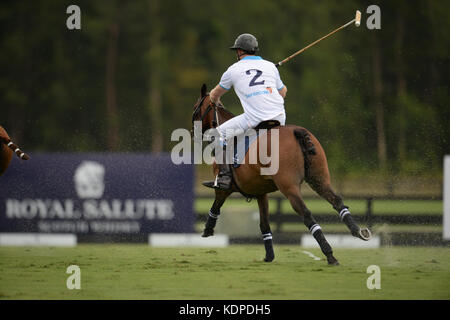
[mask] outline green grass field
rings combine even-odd
[[[276,259],[271,263],[263,263],[264,249],[262,245],[232,245],[226,248],[153,248],[146,245],[115,245],[83,244],[73,248],[37,247],[0,247],[0,299],[200,299],[286,299],[290,300],[305,299],[450,299],[450,248],[414,247],[383,247],[379,249],[335,249],[335,255],[342,264],[337,267],[328,267],[319,249],[305,249],[322,258],[319,262],[305,254],[300,246],[275,245]],[[81,290],[70,290],[66,289],[67,267],[74,264],[81,268]],[[366,285],[367,278],[371,275],[366,272],[368,265],[378,265],[381,270],[381,289],[369,290]]]

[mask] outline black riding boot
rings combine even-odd
[[[222,164],[218,164],[219,168],[219,172],[215,180],[213,181],[203,182],[202,184],[207,187],[220,189],[223,190],[227,190],[231,189],[232,179],[232,174],[229,165],[226,160],[226,151],[225,146],[222,153],[223,159]]]
[[[231,172],[228,164],[219,164],[219,172],[215,180],[214,181],[210,181],[204,182],[202,184],[207,187],[220,189],[223,190],[230,190],[232,181]]]

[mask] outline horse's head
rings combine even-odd
[[[196,131],[194,125],[194,121],[201,121],[202,130],[202,134],[206,132],[208,129],[215,128],[222,123],[234,117],[234,115],[224,107],[224,106],[220,101],[215,104],[211,103],[210,95],[207,91],[206,83],[201,86],[201,92],[200,97],[197,101],[193,108],[192,121],[192,127],[191,131],[193,138]]]
[[[201,121],[202,131],[202,135],[207,129],[213,128],[217,126],[217,119],[214,119],[217,117],[215,107],[211,102],[207,89],[206,84],[203,84],[201,88],[201,94],[195,105],[194,105],[192,117],[192,128],[191,132],[193,135],[195,131],[194,128],[194,121]]]

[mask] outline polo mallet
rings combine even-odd
[[[287,62],[299,54],[321,41],[353,23],[358,27],[360,26],[361,18],[361,12],[357,9],[355,16],[355,18],[338,28],[328,34],[317,40],[305,47],[298,51],[281,61],[276,64],[276,68]]]

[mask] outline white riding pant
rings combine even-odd
[[[260,122],[270,120],[275,120],[279,121],[281,125],[285,125],[286,118],[286,114],[283,112],[277,116],[270,119],[262,120],[256,123],[252,123],[247,117],[245,113],[244,113],[232,118],[225,122],[221,124],[216,128],[219,132],[221,141],[226,141],[231,138],[238,135],[242,134],[246,131],[251,128],[255,128]]]

